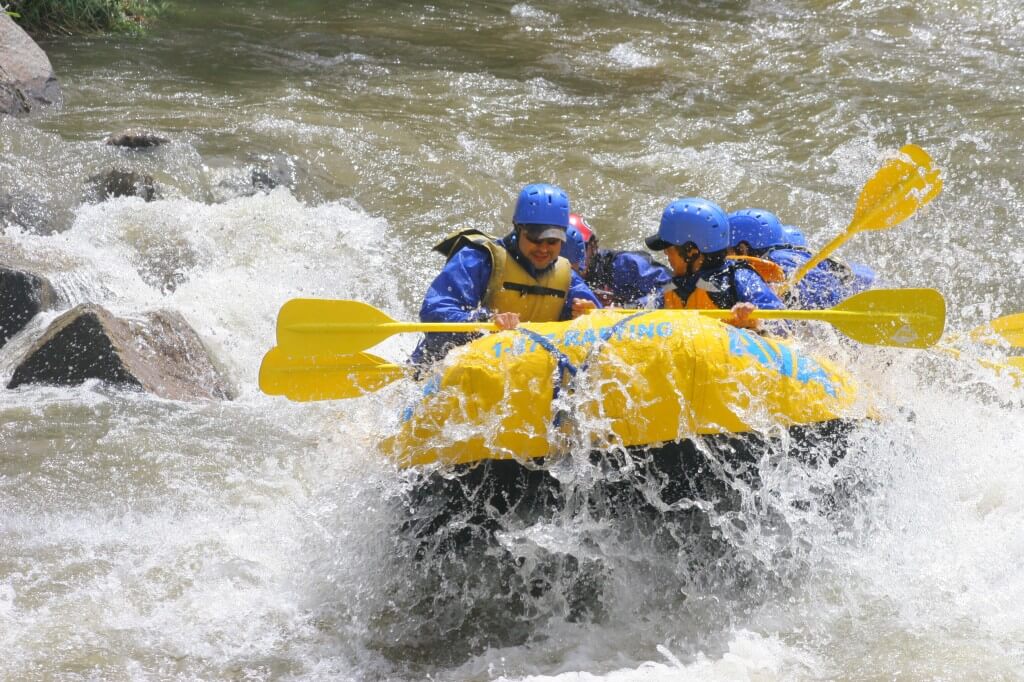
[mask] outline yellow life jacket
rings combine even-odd
[[[450,257],[461,248],[468,246],[485,249],[490,256],[492,266],[490,276],[482,302],[483,306],[493,311],[518,313],[522,322],[551,322],[559,320],[568,295],[572,273],[571,264],[560,256],[552,267],[534,277],[522,267],[494,237],[473,228],[453,233],[433,249]]]

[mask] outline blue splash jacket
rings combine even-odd
[[[478,248],[465,247],[456,252],[445,265],[428,289],[420,311],[420,320],[424,322],[465,322],[487,320],[496,312],[481,307],[491,273],[492,266],[489,254]],[[413,352],[410,360],[417,365],[433,362],[443,357],[452,347],[463,344],[475,338],[475,333],[427,333]],[[559,320],[571,320],[573,299],[579,298],[593,301],[598,308],[602,307],[600,301],[577,273],[572,272],[568,293]],[[531,276],[539,272],[519,250],[514,232],[497,241]]]

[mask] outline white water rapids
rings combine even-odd
[[[853,373],[878,407],[879,419],[856,428],[846,456],[835,468],[807,468],[771,456],[762,490],[743,490],[739,510],[712,516],[718,535],[702,544],[694,528],[566,513],[506,532],[499,540],[520,564],[439,552],[417,560],[401,529],[409,479],[379,453],[417,387],[402,381],[358,400],[299,404],[260,394],[255,378],[281,303],[297,296],[361,299],[400,319],[415,319],[422,294],[443,260],[428,247],[457,226],[504,230],[517,189],[531,180],[560,183],[610,247],[638,248],[671,198],[703,194],[727,207],[764,206],[804,229],[818,247],[846,226],[861,186],[888,152],[909,141],[926,148],[945,172],[945,192],[924,212],[896,229],[857,236],[841,253],[874,266],[889,286],[935,286],[948,298],[950,332],[1021,310],[1024,189],[1022,11],[1014,2],[608,3],[328,3],[175,3],[148,38],[76,37],[43,41],[65,89],[65,107],[0,124],[1,259],[50,277],[67,306],[90,300],[125,316],[164,306],[185,315],[240,392],[235,402],[170,402],[92,382],[76,388],[26,387],[0,392],[0,679],[268,679],[619,680],[1024,679],[1024,417],[1021,387],[978,364],[932,351],[819,345]],[[125,164],[155,177],[160,197],[85,200],[89,176]],[[155,128],[173,140],[157,151],[128,153],[102,145],[105,135],[133,125]],[[0,379],[6,384],[18,355],[61,310],[43,313],[0,351]],[[580,574],[594,578],[592,612],[581,619],[569,614]],[[284,168],[284,183],[270,191],[250,192],[249,168]],[[398,334],[372,352],[402,363],[417,339]],[[585,457],[576,451],[556,474],[586,490]],[[841,504],[826,504],[819,492],[852,488]]]

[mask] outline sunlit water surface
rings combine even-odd
[[[300,295],[358,299],[410,320],[442,259],[428,248],[456,227],[506,230],[517,189],[531,180],[560,183],[610,247],[638,248],[670,198],[706,195],[730,209],[762,205],[802,228],[819,247],[846,227],[862,184],[891,150],[915,141],[945,170],[945,191],[926,211],[898,228],[857,236],[842,254],[873,265],[888,285],[937,287],[947,296],[951,331],[1021,310],[1024,102],[1023,8],[1013,1],[669,3],[343,3],[301,2],[176,3],[145,38],[70,37],[43,42],[64,87],[64,108],[0,122],[0,202],[10,206],[0,230],[0,259],[47,274],[69,306],[91,300],[125,316],[160,307],[178,311],[194,326],[240,394],[232,403],[179,403],[90,383],[73,389],[30,387],[0,392],[0,672],[4,679],[979,679],[1024,679],[1024,501],[1024,422],[1020,390],[1006,377],[935,352],[856,347],[829,337],[811,343],[857,375],[882,418],[858,427],[835,468],[792,464],[785,446],[764,452],[764,485],[735,491],[742,503],[732,512],[656,524],[627,512],[610,519],[569,510],[537,523],[512,525],[482,554],[418,549],[401,530],[411,481],[378,451],[417,389],[404,381],[352,402],[294,403],[260,394],[255,377],[282,302]],[[93,200],[89,178],[115,167],[153,176],[159,198]],[[105,146],[103,137],[131,126],[157,130],[172,143],[136,153]],[[552,472],[585,497],[593,471],[579,447]],[[60,312],[51,310],[0,351],[0,378],[7,382],[19,352]],[[403,362],[416,338],[399,334],[373,352]],[[254,188],[253,175],[273,177],[276,189]],[[582,588],[587,612],[573,610]]]

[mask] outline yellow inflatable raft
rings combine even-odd
[[[563,447],[574,420],[584,424],[593,449],[645,447],[691,439],[698,435],[747,433],[765,425],[807,426],[864,416],[857,403],[857,386],[849,375],[824,359],[810,356],[788,340],[763,336],[684,311],[657,310],[629,313],[605,309],[569,322],[527,324],[515,330],[485,336],[452,351],[425,386],[418,401],[406,410],[399,432],[384,444],[403,466],[468,464],[486,460],[522,460],[553,456]]]

